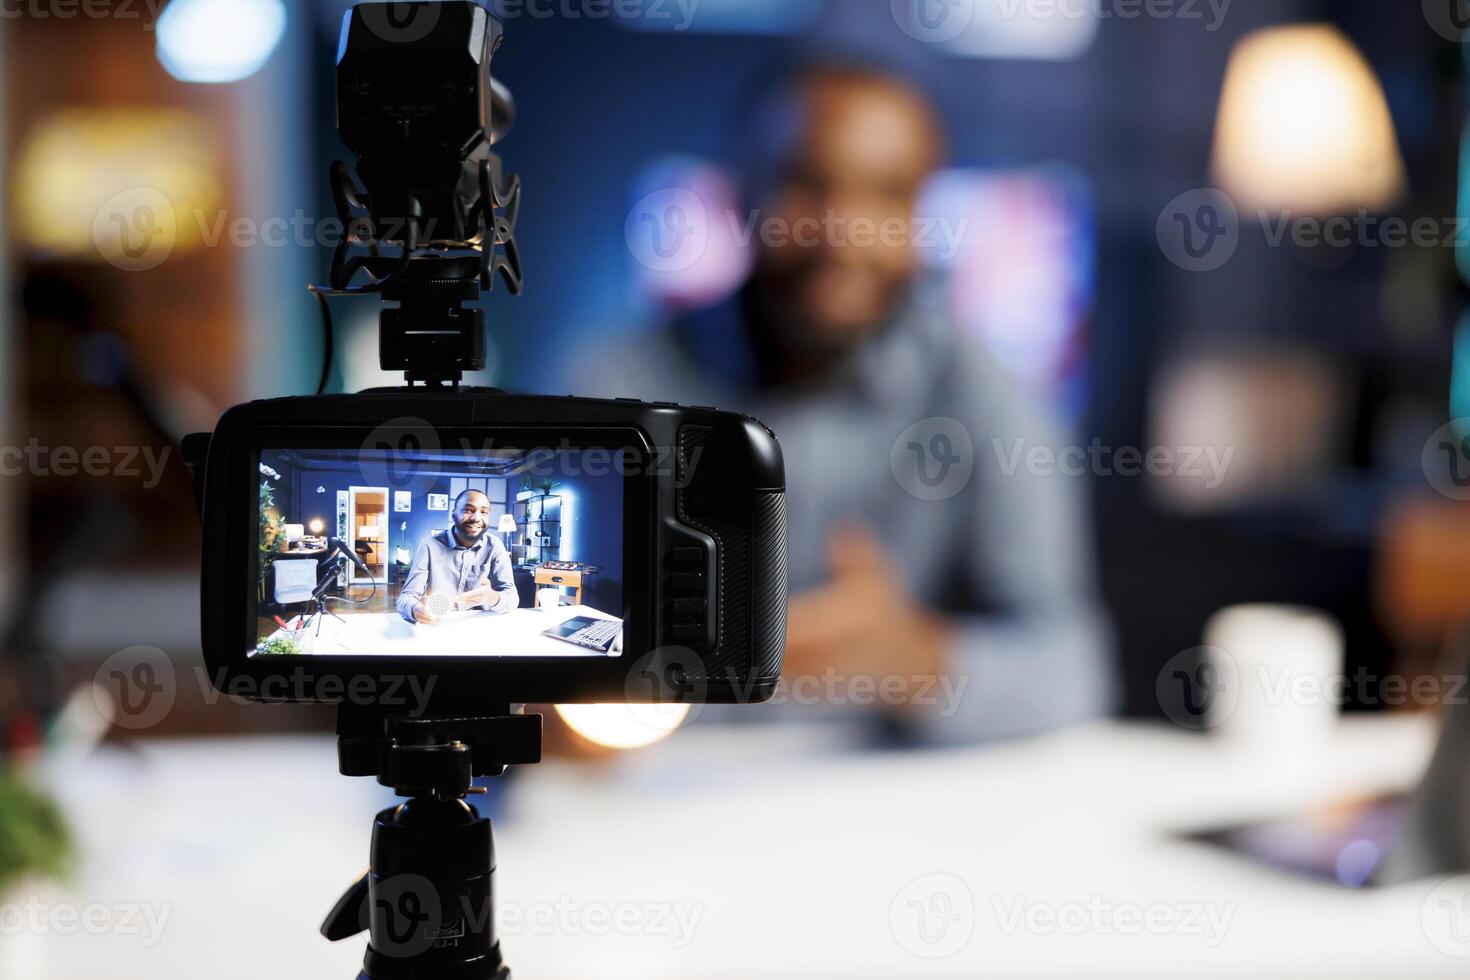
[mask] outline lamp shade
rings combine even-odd
[[[1328,215],[1391,205],[1404,188],[1404,169],[1384,92],[1370,65],[1346,36],[1328,24],[1306,24],[1265,29],[1246,36],[1234,48],[1227,68],[1216,125],[1213,160],[1214,180],[1240,207]]]
[[[503,533],[511,533],[515,532],[517,526],[513,515],[509,513],[505,513],[500,516],[498,526],[498,530]]]

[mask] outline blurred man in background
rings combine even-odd
[[[976,344],[926,301],[911,224],[921,183],[942,161],[945,140],[937,114],[920,91],[898,77],[850,63],[819,63],[785,74],[745,116],[760,132],[746,186],[760,229],[788,228],[788,235],[757,234],[753,276],[735,298],[590,358],[570,384],[576,394],[666,399],[748,412],[773,427],[784,449],[788,483],[792,594],[784,675],[788,703],[866,705],[859,715],[919,741],[957,741],[1022,735],[1097,718],[1112,708],[1115,686],[1105,620],[1096,597],[1083,486],[1078,478],[1027,470],[1028,451],[1058,446],[1039,413]]]

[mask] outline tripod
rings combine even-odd
[[[336,942],[367,930],[369,942],[359,980],[510,980],[495,933],[493,880],[495,865],[492,825],[464,797],[485,790],[472,786],[472,777],[501,775],[509,764],[539,762],[541,747],[541,716],[512,714],[507,703],[484,715],[430,714],[420,718],[384,716],[375,710],[341,706],[338,718],[339,768],[343,775],[375,775],[407,801],[379,812],[373,824],[370,870],[347,890],[321,926],[322,935]]]
[[[346,559],[339,554],[326,563],[326,569],[321,575],[311,594],[306,618],[308,622],[319,617],[323,612],[336,618],[341,619],[326,603],[326,593],[336,582]],[[319,636],[321,621],[317,620],[317,631]]]

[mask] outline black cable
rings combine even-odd
[[[404,244],[396,266],[386,275],[360,286],[345,286],[339,289],[328,285],[308,284],[308,290],[318,298],[322,315],[323,339],[323,363],[316,394],[320,395],[325,392],[334,356],[334,334],[328,296],[351,296],[378,293],[406,270],[417,246],[417,240],[414,226],[411,219],[408,223]],[[417,214],[417,204],[413,201],[413,212]]]
[[[353,599],[347,596],[323,595],[324,600],[342,601],[361,605],[369,603],[376,596],[377,580],[370,575],[371,589],[369,595],[361,599]]]
[[[325,393],[334,357],[334,334],[330,307],[325,292],[313,285],[307,287],[319,301],[322,319],[323,339],[323,359],[320,377],[316,392],[317,396]]]

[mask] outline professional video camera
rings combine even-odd
[[[185,440],[203,517],[203,651],[215,684],[225,693],[260,701],[337,702],[340,768],[346,775],[372,775],[410,800],[376,818],[371,869],[334,910],[322,931],[334,940],[371,929],[364,977],[507,977],[489,914],[494,859],[489,823],[464,801],[474,778],[540,759],[540,717],[512,710],[524,702],[737,702],[769,699],[780,673],[787,610],[784,466],[774,434],[748,416],[666,403],[516,395],[460,386],[465,372],[484,368],[484,312],[467,306],[498,278],[518,293],[522,276],[514,236],[521,187],[493,151],[514,119],[513,100],[490,73],[502,27],[476,0],[357,4],[345,16],[337,57],[338,129],[356,158],[356,182],[341,161],[331,167],[332,196],[349,234],[333,254],[329,283],[317,286],[331,359],[329,296],[375,294],[381,298],[380,363],[406,376],[406,387],[258,401],[228,410],[214,432]]]

